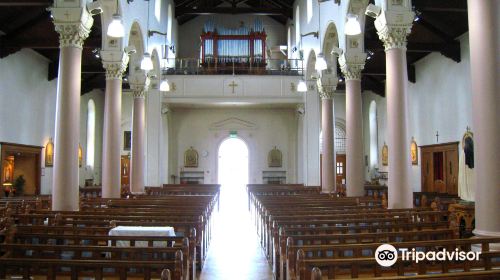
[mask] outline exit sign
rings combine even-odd
[[[230,131],[229,134],[231,138],[236,138],[237,136],[237,131]]]

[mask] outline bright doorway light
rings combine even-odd
[[[218,155],[218,180],[219,184],[229,187],[239,187],[248,183],[248,148],[244,141],[239,138],[228,138],[220,145]]]

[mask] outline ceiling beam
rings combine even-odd
[[[274,15],[283,15],[292,18],[292,9],[265,8],[261,7],[235,7],[237,8],[229,7],[208,7],[200,8],[185,7],[181,8],[175,8],[175,14],[180,16],[189,15],[202,15],[225,14],[242,14],[265,15],[269,16]]]
[[[383,97],[385,97],[385,85],[377,79],[372,76],[367,75],[364,73],[362,73],[363,77],[362,78],[363,86],[363,90],[370,90],[379,95]]]
[[[10,40],[17,37],[21,35],[26,31],[30,29],[35,25],[43,21],[44,20],[48,20],[50,13],[47,11],[43,11],[39,13],[38,13],[34,16],[30,18],[26,21],[21,22],[23,23],[18,23],[19,25],[10,30],[6,31],[7,33],[4,37],[5,39],[9,39]]]
[[[456,40],[452,40],[451,42],[435,43],[426,43],[412,42],[408,42],[407,47],[407,53],[423,53],[438,52],[456,62],[461,62],[461,57],[460,42]],[[370,40],[365,42],[365,48],[374,52],[384,52],[383,44],[379,41],[374,41]]]

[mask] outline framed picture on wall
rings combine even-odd
[[[124,148],[122,148],[126,151],[130,151],[131,149],[131,131],[124,131],[124,142],[123,140]]]
[[[412,141],[411,143],[410,150],[412,165],[418,165],[418,146],[414,138],[412,136]]]
[[[383,166],[387,166],[388,164],[388,147],[386,143],[384,143],[384,145],[382,149],[382,164]]]

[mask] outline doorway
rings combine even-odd
[[[241,205],[245,205],[246,193],[245,188],[248,181],[248,171],[249,167],[248,160],[248,148],[246,144],[242,139],[234,137],[226,139],[220,144],[218,154],[218,181],[221,186],[221,208],[235,210]]]

